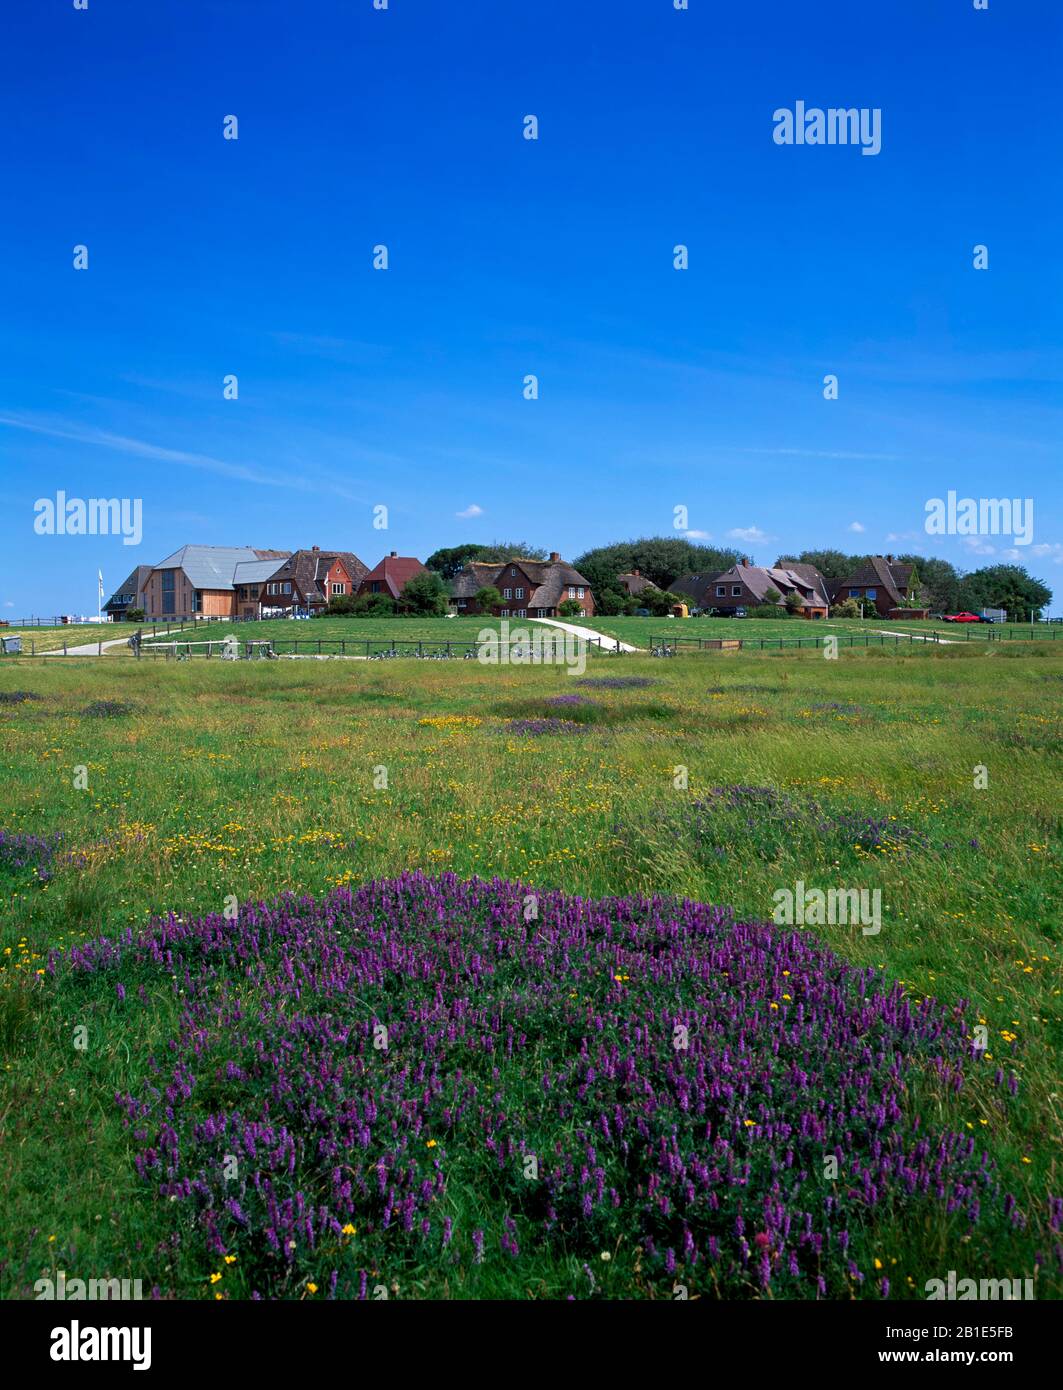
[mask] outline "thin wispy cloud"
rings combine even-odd
[[[484,510],[476,504],[472,504],[464,510],[455,513],[455,516],[460,519],[470,519],[479,517],[484,515]]]
[[[866,529],[864,525],[858,521],[854,521],[849,524],[848,531],[856,533],[863,533]]]
[[[199,470],[265,487],[314,492],[325,491],[351,502],[365,503],[366,499],[351,492],[325,478],[308,479],[295,474],[272,474],[247,465],[234,463],[207,455],[158,445],[147,441],[71,424],[59,424],[0,414],[0,425],[47,437],[97,447],[132,456]]]

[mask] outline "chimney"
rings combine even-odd
[[[321,548],[317,545],[313,545],[312,547],[312,551],[317,553],[320,549]]]
[[[390,553],[390,558],[397,558],[397,551],[393,550]]]
[[[560,556],[559,552],[550,552],[550,563],[558,563],[560,560]]]
[[[747,555],[741,558],[741,565],[744,567],[750,567],[750,559]]]
[[[632,572],[634,577],[640,577],[640,572],[638,568],[634,568]]]
[[[894,564],[894,558],[893,554],[889,554],[885,557],[888,564]]]

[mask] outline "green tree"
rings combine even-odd
[[[389,594],[381,593],[366,593],[354,599],[347,610],[339,607],[339,600],[330,605],[330,611],[337,612],[348,611],[353,617],[388,617],[396,615],[396,604]]]
[[[791,591],[785,596],[784,603],[784,607],[791,615],[795,615],[800,612],[803,604],[802,596],[795,591]]]
[[[569,598],[562,601],[558,607],[558,615],[561,617],[574,617],[583,615],[583,607],[578,600]]]
[[[502,604],[502,595],[498,588],[492,585],[487,585],[480,588],[474,596],[474,605],[483,612],[489,612]]]
[[[836,549],[804,550],[798,555],[782,555],[776,561],[776,568],[784,568],[795,563],[809,564],[815,567],[825,579],[846,579],[861,565],[867,561],[867,556],[853,556]]]
[[[399,607],[404,613],[429,616],[440,616],[446,612],[448,604],[448,589],[439,574],[427,569],[412,577],[405,585],[399,600]]]
[[[615,587],[596,588],[592,585],[595,602],[595,612],[603,616],[614,616],[632,613],[642,606],[640,597],[632,597]]]
[[[960,584],[960,601],[963,607],[976,612],[985,607],[998,607],[1006,610],[1011,621],[1028,621],[1032,613],[1049,606],[1052,600],[1052,591],[1041,581],[1031,576],[1025,568],[1015,565],[995,565],[978,570],[964,576]]]
[[[429,556],[425,563],[426,568],[439,574],[445,580],[450,581],[470,560],[476,560],[487,547],[478,543],[467,543],[459,546],[439,549]]]
[[[678,577],[688,574],[719,573],[731,567],[738,559],[738,551],[697,545],[679,537],[649,537],[610,545],[589,550],[574,560],[573,565],[589,581],[597,602],[600,591],[618,588],[616,576],[636,570],[664,592]]]
[[[942,559],[924,557],[910,553],[897,556],[899,562],[913,566],[917,580],[922,606],[928,607],[937,612],[953,612],[959,609],[961,576],[952,564]]]
[[[855,619],[861,616],[860,604],[854,598],[847,598],[835,604],[831,609],[831,617],[838,618]]]
[[[523,541],[512,542],[504,541],[493,541],[480,548],[479,554],[472,558],[485,563],[503,563],[513,558],[522,558],[531,560],[544,561],[548,558],[548,551]]]

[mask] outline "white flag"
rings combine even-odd
[[[101,569],[98,572],[98,585],[99,597],[102,599],[104,595],[104,583]]]

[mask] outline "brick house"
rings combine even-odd
[[[252,562],[238,567],[235,576],[237,614],[242,617],[259,617],[268,611],[271,615],[288,617],[292,612],[312,614],[323,611],[335,598],[354,596],[361,581],[368,573],[368,567],[353,553],[315,547],[297,550],[281,562]],[[262,572],[261,566],[273,563],[268,573]]]
[[[929,611],[915,606],[920,596],[920,585],[914,566],[897,562],[893,555],[871,557],[849,577],[831,582],[831,602],[840,602],[850,597],[865,604],[872,603],[881,617],[927,617]]]
[[[425,566],[415,557],[401,557],[393,550],[371,570],[364,574],[358,584],[357,593],[359,597],[368,594],[383,594],[395,600],[400,597],[406,585],[415,575],[425,572]]]
[[[469,562],[454,578],[450,587],[451,605],[458,614],[475,614],[482,612],[475,602],[475,595],[481,588],[494,587],[499,591],[502,601],[492,609],[493,616],[510,618],[557,617],[559,605],[570,599],[580,603],[582,616],[592,616],[596,608],[589,581],[560,557],[559,552],[552,552],[548,561],[536,561],[513,556],[505,562]]]
[[[732,615],[738,607],[748,609],[770,603],[784,609],[787,596],[795,592],[800,600],[798,616],[808,619],[825,619],[829,610],[826,581],[814,566],[798,562],[784,567],[763,567],[752,565],[746,557],[730,569],[715,576],[688,576],[672,585],[673,592],[693,595],[691,587],[696,587],[699,595],[698,606],[704,609],[714,609],[722,616]],[[687,586],[684,582],[687,578],[699,580],[697,586]],[[773,591],[779,596],[775,600],[767,597]]]

